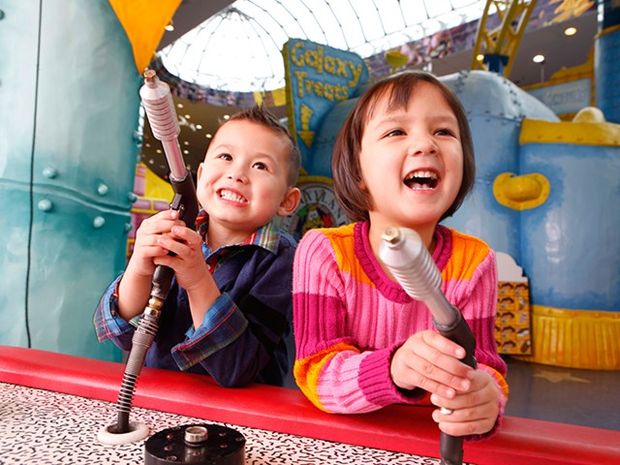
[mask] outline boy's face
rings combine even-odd
[[[197,188],[197,197],[209,216],[209,228],[220,226],[233,233],[245,236],[249,235],[268,222],[276,215],[288,215],[294,211],[299,201],[298,189],[289,187],[287,182],[289,145],[289,140],[284,136],[260,124],[246,120],[232,120],[221,126],[209,146],[203,162],[198,169]]]
[[[364,188],[370,193],[372,204],[370,214],[371,222],[380,228],[392,225],[432,231],[444,212],[451,206],[459,191],[463,176],[463,155],[457,118],[439,89],[430,83],[418,82],[414,88],[406,108],[388,109],[386,96],[380,99],[366,125],[361,142],[360,164]]]

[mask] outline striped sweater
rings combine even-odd
[[[392,383],[389,370],[392,354],[413,333],[433,327],[431,314],[424,304],[409,297],[400,286],[387,276],[373,253],[368,238],[368,223],[360,222],[333,229],[314,229],[304,235],[297,248],[294,266],[293,290],[294,328],[297,354],[294,369],[296,382],[311,402],[324,411],[336,413],[359,413],[375,410],[394,403],[428,403],[428,396],[407,396]],[[481,240],[438,225],[435,234],[436,246],[432,257],[441,272],[443,292],[449,301],[462,312],[476,338],[476,357],[479,368],[491,373],[506,397],[509,390],[504,378],[507,366],[497,353],[494,332],[497,291],[495,253]]]

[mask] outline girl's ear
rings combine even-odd
[[[289,187],[277,211],[277,215],[282,216],[287,216],[295,212],[300,202],[301,196],[301,190],[297,187]]]

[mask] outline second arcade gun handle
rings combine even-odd
[[[194,229],[197,215],[199,210],[195,187],[191,174],[186,168],[178,140],[180,130],[169,86],[158,79],[155,71],[149,69],[144,74],[145,82],[139,92],[154,136],[162,143],[170,171],[169,178],[175,194],[170,208],[179,210],[179,219],[183,220],[187,227]],[[171,268],[159,265],[154,271],[149,301],[132,339],[132,346],[125,369],[117,403],[118,419],[115,427],[116,433],[125,433],[129,431],[129,414],[137,380],[145,361],[146,354],[156,336],[161,309],[169,291],[174,273]]]
[[[380,258],[409,296],[415,299],[423,301],[431,311],[434,324],[439,333],[455,342],[465,349],[466,355],[462,362],[476,369],[475,350],[475,339],[467,323],[458,310],[449,303],[440,288],[441,280],[440,273],[418,234],[411,229],[390,227],[385,230],[382,236],[382,242],[380,252]],[[463,458],[463,439],[441,432],[440,441],[440,451],[442,465],[461,465]]]

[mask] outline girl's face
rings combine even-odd
[[[406,108],[388,109],[388,96],[381,97],[365,127],[361,143],[360,163],[362,175],[362,187],[369,192],[372,204],[369,214],[373,230],[381,231],[388,226],[408,227],[417,230],[420,234],[432,232],[441,217],[453,203],[459,191],[463,176],[463,155],[458,122],[454,113],[438,88],[429,83],[423,81],[416,84]]]

